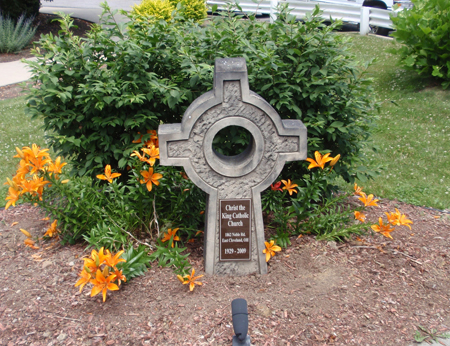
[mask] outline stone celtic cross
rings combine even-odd
[[[214,89],[197,98],[185,112],[181,123],[160,125],[158,130],[160,150],[160,165],[183,166],[189,178],[208,195],[205,216],[205,270],[206,274],[225,275],[244,275],[252,273],[267,274],[267,267],[264,254],[264,228],[261,204],[261,192],[270,186],[281,172],[286,161],[304,160],[306,156],[307,142],[307,129],[300,120],[282,120],[275,110],[259,95],[249,90],[246,62],[244,58],[229,58],[215,60]],[[236,126],[246,129],[251,135],[250,143],[242,153],[232,156],[224,156],[213,149],[213,141],[219,131],[230,126]]]

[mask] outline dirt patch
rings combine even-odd
[[[185,285],[181,285],[171,270],[153,265],[146,275],[132,280],[116,292],[110,292],[104,304],[99,296],[91,298],[87,289],[81,295],[74,286],[82,263],[81,258],[88,254],[83,245],[72,246],[46,245],[47,249],[33,250],[23,246],[24,237],[18,228],[25,228],[33,234],[41,236],[49,225],[37,208],[25,205],[0,212],[0,244],[2,249],[0,259],[3,275],[0,287],[0,345],[231,345],[232,334],[231,299],[245,298],[249,306],[250,333],[253,345],[407,345],[412,342],[416,325],[443,330],[450,330],[449,281],[449,241],[450,223],[448,214],[391,201],[383,200],[380,208],[371,209],[370,217],[373,222],[385,211],[392,211],[396,206],[414,222],[412,231],[404,228],[393,233],[394,241],[388,241],[377,234],[347,243],[319,242],[312,237],[292,238],[292,245],[270,261],[268,274],[239,277],[203,277],[204,286],[189,292]],[[190,246],[190,260],[199,274],[203,272],[202,243],[195,243]]]

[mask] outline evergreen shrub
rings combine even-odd
[[[48,134],[48,139],[56,152],[71,160],[76,174],[93,176],[108,163],[126,178],[131,152],[139,146],[132,143],[149,129],[156,129],[160,123],[178,123],[186,109],[195,98],[212,89],[214,59],[226,57],[245,57],[249,74],[250,88],[271,103],[282,118],[301,119],[308,129],[308,154],[310,158],[316,150],[342,156],[341,164],[334,170],[348,182],[356,176],[362,178],[371,174],[362,161],[360,151],[365,144],[376,107],[370,80],[364,78],[364,67],[357,62],[348,49],[348,37],[332,32],[340,23],[325,26],[319,16],[319,8],[303,22],[298,22],[281,7],[279,19],[272,23],[258,21],[252,16],[245,20],[229,11],[215,17],[206,27],[190,21],[149,21],[137,14],[130,15],[126,28],[115,24],[107,7],[101,22],[112,26],[94,26],[85,40],[75,36],[70,32],[71,23],[68,18],[63,19],[60,36],[47,36],[40,39],[41,51],[35,51],[39,60],[30,63],[34,76],[34,83],[40,83],[40,88],[32,88],[28,101],[28,111],[34,117],[43,117]],[[293,162],[286,168],[292,180],[308,172],[304,166]]]
[[[450,0],[412,0],[414,6],[410,9],[399,12],[397,16],[392,18],[395,30],[392,35],[397,41],[403,44],[401,48],[395,51],[400,55],[401,63],[407,68],[416,70],[421,74],[433,76],[441,80],[443,88],[448,88],[450,84]]]
[[[0,12],[0,53],[14,53],[19,51],[27,45],[33,38],[36,31],[36,27],[32,27],[32,19],[25,19],[24,15],[20,16],[17,22],[14,22],[10,17],[4,17]]]

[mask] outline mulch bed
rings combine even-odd
[[[91,298],[86,288],[81,295],[74,286],[82,264],[81,258],[89,253],[82,244],[74,246],[61,246],[57,243],[44,245],[38,251],[23,246],[24,237],[18,228],[24,228],[36,236],[42,236],[51,221],[41,221],[42,215],[36,207],[25,205],[0,211],[0,260],[3,276],[0,292],[0,345],[231,345],[232,330],[231,301],[236,298],[246,298],[249,307],[250,333],[253,345],[410,345],[418,325],[443,331],[450,330],[449,253],[450,214],[383,199],[379,208],[371,208],[368,214],[374,224],[384,212],[398,208],[413,221],[412,230],[402,227],[392,233],[395,240],[391,241],[378,234],[370,235],[346,243],[320,242],[309,236],[291,239],[293,244],[270,260],[268,274],[237,277],[220,277],[206,276],[201,279],[204,285],[191,292],[177,280],[171,269],[153,265],[146,275],[133,279],[116,292],[110,292],[104,304],[99,296]],[[203,243],[189,244],[189,259],[199,275],[203,272]]]

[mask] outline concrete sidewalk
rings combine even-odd
[[[101,1],[83,0],[77,2],[77,7],[73,7],[73,0],[58,0],[57,2],[59,6],[45,6],[40,9],[40,13],[52,14],[62,12],[68,14],[72,17],[89,21],[94,23],[98,23],[103,10],[99,5]],[[27,65],[20,61],[13,61],[15,62],[0,63],[0,87],[26,81],[32,77]],[[122,8],[120,9],[130,10],[132,5],[136,2],[137,4],[141,1],[127,0],[122,1],[108,1],[112,10]],[[116,14],[115,19],[119,22],[127,21],[127,18],[120,14]],[[65,4],[70,4],[71,6],[64,7]],[[44,3],[48,5],[53,3]]]

